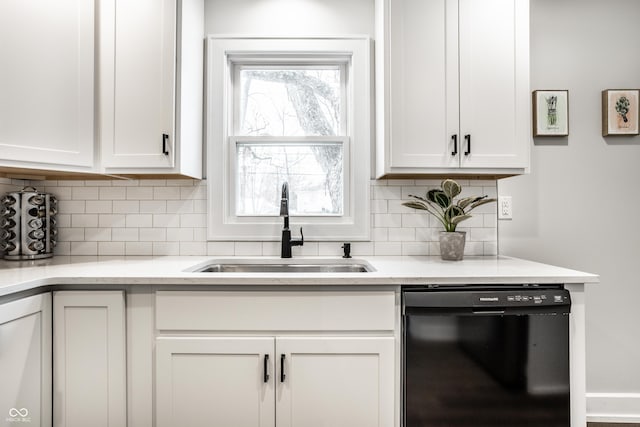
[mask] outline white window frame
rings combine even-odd
[[[346,66],[347,81],[342,113],[344,136],[326,137],[273,137],[278,141],[289,142],[334,141],[343,144],[344,207],[342,215],[324,216],[290,216],[290,226],[295,235],[298,228],[302,226],[306,240],[317,241],[370,240],[369,202],[370,198],[371,94],[371,75],[370,41],[367,37],[305,38],[263,38],[224,36],[209,36],[207,42],[206,136],[208,199],[208,240],[230,241],[237,240],[277,241],[281,239],[282,218],[275,216],[235,216],[235,151],[237,142],[256,142],[256,137],[233,135],[238,126],[234,121],[234,88],[231,83],[238,64],[246,65],[253,61],[257,64],[295,63],[308,64],[313,62],[324,63],[332,59],[342,61]]]

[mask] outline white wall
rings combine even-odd
[[[205,0],[205,30],[207,34],[234,34],[272,36],[300,36],[367,35],[373,37],[374,31],[374,0],[223,0]]]
[[[636,0],[531,0],[531,89],[569,89],[570,136],[566,138],[536,138],[532,150],[532,171],[530,175],[501,180],[498,184],[499,195],[513,195],[514,217],[512,221],[498,221],[499,253],[601,274],[601,284],[587,288],[587,367],[588,411],[592,421],[609,419],[640,420],[640,229],[637,218],[640,208],[640,137],[601,137],[601,89],[640,88],[640,2]],[[609,393],[623,393],[617,397]]]

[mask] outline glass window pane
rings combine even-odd
[[[236,148],[236,216],[270,216],[279,215],[282,182],[289,182],[289,215],[341,215],[343,211],[343,143],[267,144],[237,143]]]
[[[239,134],[245,136],[334,136],[340,134],[341,124],[341,69],[337,66],[323,66],[325,67],[287,68],[282,69],[246,67],[240,68],[239,113]]]

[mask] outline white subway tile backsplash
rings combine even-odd
[[[210,256],[230,256],[234,255],[235,251],[234,244],[233,242],[221,241],[216,241],[214,242],[207,242],[207,250],[206,254]]]
[[[98,215],[94,214],[72,214],[71,221],[71,227],[98,227]]]
[[[402,242],[374,242],[374,255],[379,256],[387,256],[402,255]]]
[[[70,248],[70,255],[98,255],[98,242],[90,242],[84,241],[78,242],[72,241]]]
[[[374,227],[381,227],[398,228],[402,226],[402,215],[398,214],[374,214]]]
[[[381,200],[381,199],[385,200],[402,199],[402,187],[394,186],[373,186],[373,199]]]
[[[153,214],[153,227],[180,227],[180,216],[175,214]]]
[[[56,216],[57,226],[58,227],[71,227],[71,215],[69,214],[60,214],[60,213]]]
[[[150,241],[152,242],[167,241],[167,228],[139,228],[139,241]]]
[[[85,201],[73,201],[69,200],[67,201],[60,200],[58,208],[58,212],[61,214],[78,214],[85,213]]]
[[[60,232],[55,254],[78,255],[141,255],[280,256],[280,241],[258,242],[206,242],[207,206],[205,180],[151,180],[89,181],[49,181],[32,184],[58,196],[60,202],[58,220]],[[424,195],[429,189],[439,187],[441,180],[371,180],[371,241],[352,242],[352,256],[379,255],[439,255],[438,239],[442,226],[438,220],[427,213],[402,206],[410,194]],[[495,203],[483,206],[472,212],[472,218],[461,224],[460,230],[468,231],[466,255],[495,255],[497,251],[497,209]],[[293,247],[294,256],[342,256],[342,242],[315,242],[307,241],[303,247]],[[464,187],[463,194],[496,196],[496,182],[492,180],[458,180]],[[25,186],[23,180],[16,184],[0,182],[0,189],[14,191]]]
[[[166,213],[194,213],[194,200],[166,200]]]
[[[120,241],[124,242],[131,241],[139,241],[139,228],[112,228],[112,241]]]
[[[113,213],[128,214],[140,213],[140,202],[136,200],[113,200]]]
[[[85,228],[74,228],[58,227],[58,241],[85,241]]]
[[[103,256],[122,255],[125,250],[125,242],[98,242],[98,255]]]
[[[137,186],[135,187],[126,187],[126,200],[154,200],[154,187],[145,187]]]
[[[152,255],[153,245],[152,247],[152,242],[125,242],[125,255],[130,256],[139,256]]]
[[[193,228],[167,228],[167,241],[177,241],[181,242],[192,241],[194,240],[194,233]]]
[[[113,202],[109,200],[87,200],[85,204],[85,212],[88,213],[109,214],[113,212]]]
[[[126,221],[125,225],[127,228],[132,227],[153,227],[153,216],[150,214],[127,214],[126,217]]]
[[[402,242],[402,255],[409,256],[423,256],[430,255],[429,250],[429,246],[428,242]]]
[[[198,228],[198,227],[202,228],[206,227],[206,215],[202,214],[180,214],[180,227],[193,227]]]
[[[180,255],[180,242],[153,242],[152,247],[152,254],[155,256],[175,256]]]
[[[410,242],[416,240],[416,235],[415,228],[398,228],[390,230],[388,237],[388,241],[399,241],[404,242],[408,241]]]
[[[156,200],[180,200],[180,187],[153,187],[153,198]]]
[[[84,240],[89,241],[107,242],[112,240],[112,228],[84,228]]]
[[[99,192],[97,187],[89,187],[83,186],[85,187],[72,187],[72,200],[97,200]]]
[[[98,223],[100,227],[124,227],[126,223],[126,216],[121,214],[100,214],[99,217]]]
[[[140,201],[139,210],[140,214],[141,213],[162,214],[166,213],[167,209],[167,201],[148,200],[144,200]]]
[[[126,199],[126,188],[118,187],[99,187],[99,199],[104,200],[122,200]]]
[[[262,255],[262,242],[234,242],[235,248],[234,254],[241,256],[257,256]]]

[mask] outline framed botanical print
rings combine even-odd
[[[533,137],[556,136],[568,136],[569,132],[568,97],[568,90],[537,90],[533,92]]]
[[[629,135],[639,135],[639,128],[638,124],[640,119],[639,112],[639,98],[640,90],[636,89],[611,89],[602,91],[602,136]]]

